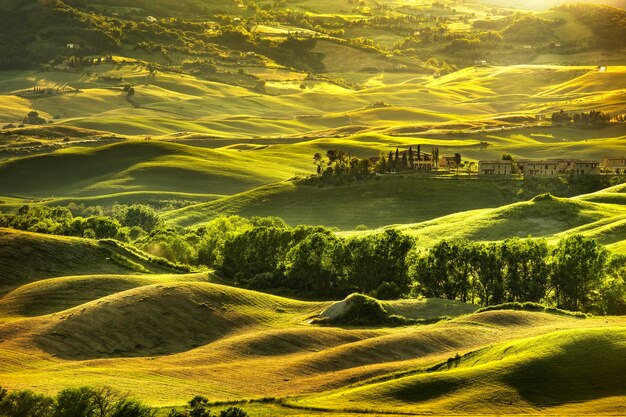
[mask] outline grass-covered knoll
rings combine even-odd
[[[204,273],[203,274],[171,275],[82,275],[45,279],[21,286],[2,297],[0,305],[0,314],[10,316],[38,316],[63,311],[82,304],[120,292],[143,286],[158,284],[204,281],[215,281],[215,277],[210,274]],[[42,299],[47,300],[42,303]]]
[[[407,223],[427,220],[454,212],[473,208],[496,207],[515,200],[506,184],[487,181],[474,181],[454,178],[442,179],[400,174],[374,178],[367,181],[353,183],[341,186],[310,186],[287,182],[264,187],[207,203],[195,205],[165,213],[163,218],[170,223],[187,226],[196,225],[207,219],[223,214],[236,214],[244,216],[277,216],[292,224],[318,224],[346,229],[352,229],[361,224],[374,228],[395,223]],[[468,195],[474,196],[470,201]]]
[[[2,194],[43,197],[55,196],[92,196],[131,191],[161,191],[209,194],[227,194],[240,191],[269,182],[286,179],[297,173],[299,169],[281,165],[273,160],[258,160],[252,154],[223,150],[211,150],[169,143],[146,141],[132,141],[95,148],[74,148],[43,155],[9,160],[0,164],[1,175],[0,188]]]
[[[158,264],[153,262],[149,258],[134,251],[130,251],[119,245],[110,243],[78,238],[54,236],[18,231],[11,229],[0,229],[0,277],[2,281],[0,291],[4,292],[30,282],[48,278],[81,274],[130,274],[140,272],[165,273],[174,271],[166,264]]]
[[[37,339],[37,344],[50,353],[67,358],[82,358],[160,355],[184,351],[203,345],[246,328],[261,326],[271,327],[272,323],[280,323],[283,314],[296,323],[313,310],[319,308],[319,304],[309,304],[214,284],[189,282],[177,283],[171,282],[122,291],[64,312],[53,320],[54,325]],[[121,327],[111,328],[110,323],[125,323]]]
[[[330,410],[364,410],[386,412],[441,412],[457,414],[528,413],[564,414],[582,412],[609,414],[617,413],[624,398],[624,371],[623,358],[626,353],[623,327],[592,330],[572,330],[516,341],[503,343],[451,360],[434,370],[381,382],[365,383],[327,394],[295,401],[295,404]]]

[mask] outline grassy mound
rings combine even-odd
[[[157,260],[151,261],[148,257],[137,251],[131,251],[121,244],[104,241],[46,235],[0,228],[0,293],[30,282],[46,278],[74,275],[105,274],[124,274],[140,272],[153,273],[167,273],[176,272],[174,268],[166,263],[158,264]]]
[[[417,303],[424,304],[421,300],[416,303],[409,301],[383,302],[362,294],[355,293],[348,296],[342,301],[335,303],[322,312],[313,323],[317,324],[340,325],[356,325],[360,326],[369,325],[389,325],[393,326],[415,324],[427,324],[450,318],[445,315],[435,315],[440,309],[422,305],[415,306]],[[392,311],[406,313],[408,316],[391,313],[388,308]],[[465,311],[474,311],[471,307],[467,306]]]
[[[139,287],[161,283],[207,281],[212,279],[211,275],[203,274],[186,275],[90,275],[54,278],[42,280],[22,286],[0,298],[0,314],[20,316],[38,316],[58,312],[78,306],[100,298]]]
[[[309,310],[318,306],[314,303],[310,304],[214,284],[213,283],[165,283],[141,287],[117,293],[80,306],[56,315],[56,323],[37,337],[37,343],[45,350],[61,357],[77,359],[82,358],[161,355],[188,350],[217,340],[227,335],[252,326],[267,325],[280,321],[283,314]]]
[[[587,402],[593,408],[597,401],[604,406],[595,411],[601,414],[617,410],[625,397],[623,388],[626,383],[626,364],[623,360],[626,354],[626,330],[621,328],[570,330],[518,341],[502,343],[462,357],[458,356],[429,372],[342,389],[329,394],[299,401],[303,405],[337,410],[356,409],[352,404],[359,403],[362,410],[379,411],[389,413],[396,411],[416,413],[427,412],[453,414],[480,413],[491,414],[540,412],[550,413],[551,409],[570,406],[570,411],[585,412]]]

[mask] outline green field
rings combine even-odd
[[[1,298],[0,323],[3,385],[12,388],[29,388],[48,393],[79,383],[96,386],[112,384],[155,406],[177,405],[200,393],[215,401],[285,397],[285,406],[352,412],[443,412],[454,406],[455,414],[476,413],[483,414],[524,412],[567,415],[571,412],[613,413],[624,398],[622,383],[624,317],[577,318],[545,313],[506,310],[472,314],[476,307],[459,302],[440,300],[389,301],[385,305],[392,312],[417,319],[448,315],[453,320],[427,325],[395,327],[321,327],[307,323],[333,302],[303,302],[217,284],[211,274],[163,275],[120,275],[106,269],[106,253],[101,253],[101,268],[91,270],[98,274],[19,281]],[[74,260],[84,259],[83,246],[90,241],[76,241],[67,249],[61,241],[50,252],[51,259],[61,253]],[[241,405],[262,416],[283,409],[283,404],[270,402]],[[24,234],[18,237],[36,244],[50,244],[44,235]],[[25,266],[23,275],[44,276],[35,265]],[[545,364],[552,364],[549,380],[542,377]],[[457,354],[462,356],[451,364],[445,361]]]
[[[623,415],[626,402],[626,316],[587,316],[625,311],[626,171],[591,175],[565,174],[549,178],[477,175],[480,160],[567,159],[594,160],[626,156],[625,6],[616,0],[590,0],[588,4],[563,6],[566,1],[287,0],[153,0],[84,0],[42,1],[0,0],[0,293],[0,417],[5,417],[3,390],[27,390],[53,396],[65,388],[109,386],[143,402],[163,417],[198,394],[207,398],[212,413],[236,405],[253,417],[285,416],[516,415]],[[441,286],[459,286],[457,295],[433,294],[417,270],[443,240],[466,246],[447,264]],[[408,151],[460,158],[461,167],[420,171],[404,170],[398,161]],[[602,267],[558,270],[571,259],[558,252],[580,234]],[[348,307],[345,296],[357,290],[382,299],[366,301],[382,310],[384,318],[332,316]],[[564,312],[558,279],[578,283],[574,312]],[[479,311],[500,289],[504,301],[521,301],[501,309]],[[519,264],[501,254],[519,244]],[[395,164],[375,162],[377,157],[398,153]],[[544,276],[536,277],[534,261],[545,262]],[[526,287],[536,285],[542,295],[535,298]],[[404,250],[408,247],[399,267],[393,255]],[[539,259],[530,259],[523,244],[535,251]],[[586,275],[601,277],[585,288]],[[514,267],[541,283],[512,273]],[[266,251],[264,238],[276,245]]]

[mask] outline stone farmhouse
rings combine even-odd
[[[478,175],[509,175],[513,173],[513,162],[509,160],[480,160],[478,166]]]
[[[626,172],[626,157],[624,156],[619,157],[615,156],[605,156],[602,160],[602,168],[607,171],[614,173],[622,173]]]
[[[479,175],[506,175],[518,172],[525,176],[547,176],[570,175],[600,175],[600,161],[571,159],[533,160],[527,159],[514,161],[479,161]]]

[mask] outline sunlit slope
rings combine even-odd
[[[103,273],[128,273],[132,271],[125,267],[115,263],[108,259],[111,255],[109,251],[99,246],[97,242],[83,239],[60,237],[23,232],[10,229],[0,229],[0,277],[3,290],[39,279],[72,274]]]
[[[258,326],[270,327],[273,322],[280,322],[281,316],[303,314],[301,320],[305,318],[306,312],[315,309],[317,305],[298,302],[244,290],[212,284],[187,282],[183,283],[165,283],[123,291],[89,303],[61,314],[57,322],[45,333],[38,337],[37,342],[43,349],[58,356],[68,358],[83,358],[129,356],[142,356],[156,354],[168,354],[184,351],[206,344],[243,329]],[[124,324],[112,328],[111,323]]]
[[[58,124],[127,135],[176,135],[187,132],[222,138],[241,139],[291,136],[341,127],[366,126],[370,129],[385,129],[408,125],[438,122],[482,120],[509,114],[537,115],[562,109],[584,111],[595,109],[612,112],[622,112],[626,91],[623,81],[626,71],[624,66],[610,67],[605,73],[592,66],[521,66],[468,68],[434,79],[418,73],[410,73],[384,77],[373,75],[361,80],[360,88],[341,87],[323,79],[299,81],[275,79],[271,72],[260,67],[254,71],[267,78],[268,91],[262,92],[179,73],[159,72],[152,78],[142,64],[121,64],[105,65],[98,77],[53,72],[37,73],[8,72],[0,75],[0,92],[5,111],[0,118],[3,122],[18,122],[31,107]],[[35,99],[13,97],[34,86],[79,89],[79,91]],[[352,48],[334,45],[329,49],[322,41],[320,48],[332,57],[341,47],[362,54]],[[126,98],[121,86],[125,83],[133,84],[136,92],[131,101]],[[348,66],[355,67],[350,59],[330,59]],[[108,78],[119,82],[104,82]]]
[[[186,282],[207,281],[216,279],[211,275],[203,272],[203,274],[169,275],[83,275],[45,279],[21,286],[0,299],[0,315],[17,316],[35,316],[49,314],[62,311],[109,295],[143,286],[176,282]]]
[[[600,242],[608,245],[617,244],[626,239],[626,206],[611,198],[612,193],[606,193],[611,202],[592,202],[593,198],[602,198],[604,191],[581,198],[538,197],[530,201],[515,203],[492,209],[482,209],[458,213],[417,224],[399,226],[400,229],[418,237],[418,243],[426,246],[442,239],[458,239],[462,238],[481,241],[495,241],[515,237],[544,237],[549,239],[562,237],[572,234],[581,234],[597,238]]]
[[[591,413],[615,415],[621,413],[626,397],[626,328],[617,327],[604,329],[569,330],[523,340],[502,343],[466,356],[432,371],[344,389],[334,393],[295,402],[303,405],[338,410],[374,410],[382,412],[466,414],[508,414],[517,413],[552,414]]]
[[[14,319],[0,324],[0,372],[5,386],[51,392],[73,384],[77,377],[85,384],[100,385],[113,383],[155,405],[182,404],[199,391],[213,400],[304,394],[336,389],[373,377],[399,372],[397,376],[412,375],[414,371],[487,346],[564,329],[591,329],[626,325],[620,318],[582,319],[541,313],[498,311],[470,315],[434,325],[391,328],[352,328],[318,327],[307,324],[306,319],[323,310],[330,303],[305,303],[207,283],[171,282],[145,286],[119,292],[49,316]],[[436,302],[432,309],[422,309],[422,317],[448,307]],[[371,407],[367,401],[353,406]],[[339,400],[329,406],[343,404]]]
[[[257,159],[254,154],[223,150],[211,150],[162,142],[144,141],[130,141],[96,148],[73,148],[38,156],[19,158],[0,163],[0,194],[27,196],[91,196],[132,191],[163,191],[205,194],[229,194],[263,184],[292,177],[298,170],[269,159],[263,160]]]
[[[11,229],[0,228],[0,293],[13,289],[25,284],[47,278],[71,275],[104,274],[131,274],[139,272],[154,273],[169,273],[174,272],[166,266],[153,263],[150,259],[139,252],[133,252],[110,242],[68,237],[55,236],[19,231]]]
[[[372,228],[391,224],[410,223],[428,220],[458,211],[484,207],[496,207],[514,200],[504,185],[487,182],[467,181],[451,179],[431,179],[412,176],[395,175],[339,186],[328,186],[322,187],[299,185],[289,182],[274,184],[210,202],[191,206],[165,213],[164,219],[173,224],[188,226],[198,224],[223,214],[236,214],[244,216],[279,216],[291,224],[318,224],[346,229],[352,229],[361,223]]]

